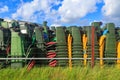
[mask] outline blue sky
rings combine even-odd
[[[6,18],[11,19],[22,20],[32,22],[40,23],[41,24],[44,20],[48,21],[48,25],[50,26],[54,25],[56,26],[63,25],[67,26],[72,25],[82,25],[80,26],[86,25],[90,25],[91,22],[96,21],[102,21],[103,23],[114,22],[116,26],[119,26],[120,24],[120,14],[119,10],[120,6],[120,1],[118,0],[0,0],[0,18]]]

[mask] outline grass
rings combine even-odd
[[[49,67],[34,67],[31,71],[27,72],[29,71],[26,71],[26,68],[18,69],[9,69],[11,68],[1,69],[0,72],[0,80],[120,80],[120,69],[115,67],[116,66],[109,66],[111,67],[106,66],[102,68],[101,68],[97,66],[96,65],[93,69],[90,67],[73,67],[71,71],[69,68],[70,67],[53,67],[55,68]]]

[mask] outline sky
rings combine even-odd
[[[26,21],[33,22],[37,23],[42,24],[43,21],[47,21],[49,26],[58,26],[62,25],[69,26],[71,25],[84,26],[90,25],[91,22],[99,21],[103,22],[103,24],[107,23],[114,22],[116,26],[120,26],[120,10],[119,12],[120,5],[120,1],[118,0],[0,0],[0,18],[11,19],[21,20]]]

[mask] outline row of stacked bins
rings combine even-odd
[[[107,58],[116,58],[117,57],[116,53],[117,55],[116,50],[117,50],[116,47],[116,38],[115,34],[116,36],[115,31],[115,25],[112,23],[107,23],[109,24],[105,24],[107,25],[105,26],[108,31],[108,33],[106,35],[105,50],[105,52],[104,57]],[[105,60],[105,63],[108,64],[112,64],[116,62],[116,60]]]
[[[72,36],[72,58],[82,58],[83,56],[82,42],[81,40],[82,38],[80,37],[82,37],[80,29],[80,27],[73,27],[71,28],[72,34],[71,32]],[[81,66],[82,65],[82,61],[84,60],[77,59],[73,60],[75,59],[72,60],[72,65],[75,66]]]
[[[82,38],[82,36],[83,36],[81,32],[82,32],[80,28],[78,27],[73,26],[66,29],[69,31],[68,34],[71,34],[72,38],[72,46],[71,44],[72,48],[72,58],[84,58],[83,57],[82,40],[81,42]],[[56,55],[54,54],[54,57],[59,58],[68,58],[67,43],[65,31],[64,27],[57,27],[56,30],[56,43],[57,43],[55,47],[56,47],[56,50],[51,50],[53,51],[52,53],[56,53]],[[88,39],[87,47],[87,52],[88,58],[91,58],[91,52],[92,54],[91,49],[91,26],[87,26],[86,29],[85,29],[87,33],[86,32]],[[98,58],[99,56],[99,48],[97,36],[98,33],[96,32],[94,33],[95,37],[95,44],[94,49],[95,47],[94,53],[95,51],[95,57]],[[64,66],[68,65],[68,60],[56,60],[58,61],[54,60],[50,60],[51,62],[54,61],[52,62],[57,64],[56,65],[60,66]],[[79,66],[83,65],[83,60],[77,59],[79,60],[75,59],[75,61],[74,59],[72,61],[72,65],[75,66]],[[90,60],[87,62],[91,62]],[[97,29],[96,26],[95,28]]]
[[[48,30],[48,28],[46,24],[46,22],[44,22],[43,27],[44,27],[44,31],[43,33],[43,29],[39,27],[35,27],[34,32],[35,40],[36,41],[34,45],[32,47],[30,52],[32,53],[32,56],[29,57],[38,57],[43,58],[47,56],[49,59],[50,57],[51,59],[47,61],[45,60],[36,60],[38,64],[48,64],[47,62],[49,62],[50,67],[51,66],[68,66],[68,59],[57,59],[57,60],[51,58],[69,58],[68,57],[68,50],[67,39],[68,35],[66,32],[66,31],[65,27],[57,27],[52,29],[54,30]],[[13,28],[9,29],[8,30],[9,26],[7,22],[4,21],[0,23],[1,26],[5,26],[4,27],[0,27],[0,52],[1,54],[3,50],[3,53],[12,53],[9,55],[13,58],[15,58],[24,57],[26,50],[26,45],[31,45],[27,43],[24,43],[30,41],[31,44],[31,42],[31,40],[27,40],[26,42],[26,37],[25,34],[20,34],[20,32],[18,31],[14,31],[14,29]],[[95,58],[99,58],[99,48],[100,46],[98,45],[99,39],[101,35],[100,23],[94,22],[93,21],[92,26],[87,26],[83,27],[86,29],[84,31],[87,36],[87,54],[88,58],[91,58],[92,50],[92,29],[93,28],[95,29],[94,36],[94,51],[95,55],[94,56]],[[104,58],[115,58],[117,57],[116,38],[115,29],[115,25],[112,23],[107,23],[105,27],[108,31],[107,35],[106,33],[105,45],[104,54]],[[82,46],[83,48],[82,42],[82,38],[83,34],[81,32],[83,31],[78,27],[73,26],[68,29],[69,33],[72,37],[72,58],[83,58],[83,51]],[[11,67],[22,67],[23,63],[24,63],[23,60],[11,60]],[[72,65],[75,66],[79,66],[83,65],[83,60],[72,59]],[[5,45],[3,44],[7,44],[7,40],[11,42],[11,48],[10,52],[5,52],[6,48],[9,45]],[[108,64],[112,64],[116,62],[116,60],[103,60]],[[10,33],[11,40],[8,40],[9,33]],[[26,29],[20,26],[21,32],[22,30]],[[99,63],[99,60],[95,60],[95,63]],[[88,60],[88,63],[91,63],[91,60]],[[3,55],[4,56],[0,56],[1,57],[7,57]],[[45,46],[45,42],[46,44],[48,46]],[[7,35],[7,38],[4,36]],[[118,29],[118,33],[119,35],[119,31]],[[31,39],[31,38],[31,37],[28,38]],[[31,36],[32,34],[29,35]],[[32,39],[33,40],[34,36]],[[118,41],[119,43],[119,38]],[[28,27],[27,25],[26,27]],[[52,34],[53,33],[55,34]]]

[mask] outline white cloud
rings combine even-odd
[[[120,18],[120,10],[119,12],[120,5],[120,1],[118,0],[104,0],[104,5],[102,9],[102,12],[104,16],[105,21],[108,22],[114,22],[118,25],[119,25],[118,22],[119,24]]]
[[[32,20],[36,18],[42,14],[48,14],[50,11],[50,4],[53,2],[51,0],[47,1],[49,0],[32,0],[34,1],[24,3],[24,1],[22,5],[21,3],[21,8],[20,6],[14,14],[12,14],[12,18],[21,18],[25,20],[31,20],[32,18]]]
[[[97,9],[96,3],[98,3],[102,0],[63,0],[62,2],[59,0],[32,0],[34,1],[24,3],[24,1],[22,5],[21,3],[21,5],[16,11],[16,12],[12,14],[12,18],[17,19],[21,19],[29,21],[38,20],[38,19],[50,21],[54,24],[67,23],[75,23],[79,21],[81,17],[82,18],[85,17],[87,14],[95,12]],[[55,9],[52,7],[59,5],[61,4],[62,5],[57,8],[59,9]]]
[[[117,17],[120,16],[120,10],[119,12],[120,5],[120,1],[118,0],[104,0],[105,5],[103,6],[102,10],[105,16]]]
[[[60,24],[53,24],[49,26],[53,27],[52,26],[56,27],[63,26]]]
[[[96,5],[96,3],[99,1],[95,0],[65,0],[62,2],[62,6],[59,8],[59,12],[61,16],[61,21],[64,22],[73,22],[85,16],[89,13],[95,12],[97,8]]]
[[[52,8],[54,7],[53,6],[59,5],[61,2],[60,0],[54,0],[56,1],[52,0],[34,0],[30,2],[26,2],[26,3],[21,0],[21,6],[17,9],[15,13],[12,14],[12,18],[15,19],[21,19],[27,21],[33,21],[31,22],[35,21],[39,21],[37,20],[44,21],[45,20],[53,22],[53,23],[58,21],[57,18],[58,18],[58,14],[56,10]]]
[[[8,6],[4,5],[6,6],[4,6],[1,8],[0,9],[0,13],[8,12]]]

